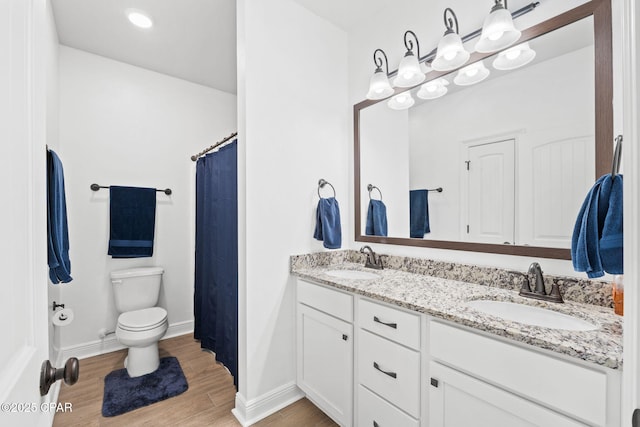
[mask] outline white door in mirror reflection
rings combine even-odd
[[[535,246],[569,248],[576,217],[585,196],[593,183],[595,172],[595,165],[594,135],[589,131],[588,124],[581,123],[568,123],[553,129],[521,135],[518,141],[519,177],[518,206],[520,210],[517,243]]]
[[[462,234],[464,240],[473,242],[501,244],[514,244],[514,215],[515,203],[514,188],[515,168],[514,139],[504,141],[467,147],[467,182],[463,196],[466,200],[467,206],[467,217],[466,226]]]

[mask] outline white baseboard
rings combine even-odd
[[[236,394],[235,407],[232,411],[233,414],[243,427],[249,426],[304,397],[304,393],[300,390],[294,382],[291,382],[271,391],[248,401],[239,393]]]
[[[82,359],[120,350],[126,348],[117,341],[113,333],[101,340],[93,341],[83,344],[65,347],[60,350],[60,360],[65,361],[71,357],[76,357]],[[162,340],[190,333],[194,331],[194,321],[190,320],[169,325],[168,329]]]

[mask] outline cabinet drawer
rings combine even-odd
[[[297,295],[298,301],[319,310],[348,322],[353,322],[353,298],[351,295],[314,284],[300,280],[298,280]]]
[[[455,327],[431,321],[430,328],[430,350],[432,358],[483,380],[489,382],[555,409],[561,412],[596,425],[606,425],[607,375],[551,356]]]
[[[358,379],[360,383],[416,418],[420,416],[420,360],[419,353],[363,330],[360,330],[358,344]]]
[[[419,427],[418,421],[410,417],[373,393],[364,387],[359,385],[358,394],[358,427]]]
[[[370,301],[361,299],[358,306],[358,321],[361,328],[365,329],[417,350],[420,350],[420,315],[414,314]]]

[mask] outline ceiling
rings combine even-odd
[[[236,94],[236,0],[51,0],[60,44],[67,46],[227,92]],[[346,31],[362,20],[363,11],[374,13],[393,1],[389,0],[293,0],[302,6]],[[142,10],[152,17],[155,26],[148,30],[141,30],[130,24],[125,15],[125,10],[131,8]]]
[[[52,0],[53,10],[60,43],[64,45],[210,87],[236,94],[236,0]],[[154,26],[147,30],[139,29],[130,24],[125,15],[127,8],[135,8],[146,12],[154,20]]]

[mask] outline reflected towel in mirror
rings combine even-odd
[[[424,189],[419,190],[410,190],[410,238],[423,238],[425,234],[430,233],[428,202],[428,190]]]
[[[365,231],[365,235],[383,236],[387,236],[387,217],[385,204],[380,200],[371,199],[369,202]]]

